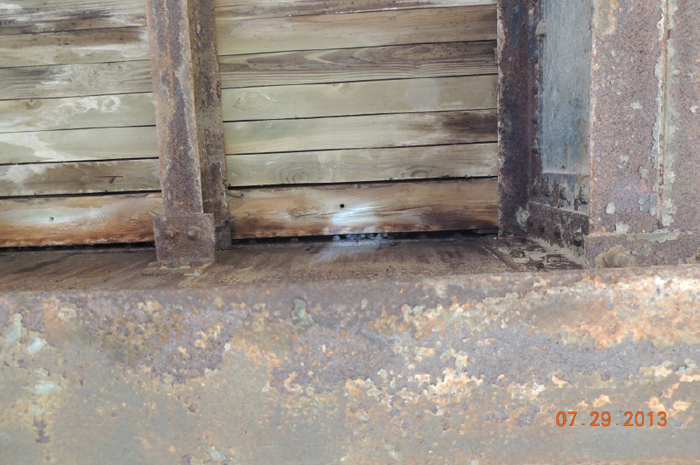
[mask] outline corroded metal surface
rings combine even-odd
[[[153,220],[154,226],[154,235],[158,260],[151,269],[156,270],[168,266],[177,267],[200,266],[214,261],[216,251],[214,217],[210,214],[200,214],[198,215],[172,215],[161,217],[155,216]]]
[[[700,266],[669,268],[531,273],[427,279],[352,281],[135,291],[0,294],[0,445],[5,463],[38,463],[48,459],[60,463],[359,463],[474,463],[688,462],[699,458],[700,399]],[[582,422],[591,423],[590,411],[610,411],[614,420],[610,427],[556,426],[556,412],[576,409]],[[667,412],[666,427],[623,427],[624,411]]]
[[[586,55],[588,44],[579,44],[581,31],[589,31],[588,20],[578,2],[504,1],[499,2],[499,135],[501,168],[499,173],[500,187],[500,226],[504,235],[526,235],[566,249],[571,257],[583,256],[584,237],[588,232],[588,194],[587,169],[581,169],[581,164],[587,164],[588,119],[571,116],[586,113],[588,97],[587,79],[571,85],[570,73],[580,73],[578,69],[587,67]],[[550,19],[549,25],[543,20],[543,13],[555,11],[560,18],[559,23]]]
[[[211,226],[212,220],[205,215],[213,215],[215,227],[223,231],[228,218],[226,194],[221,106],[221,96],[216,49],[213,0],[198,2],[187,0],[147,0],[147,9],[161,170],[161,178],[165,215],[154,224],[159,263],[194,260],[213,262],[216,239]],[[200,231],[190,247],[184,247],[181,238],[192,235],[193,230]]]
[[[517,2],[499,1],[500,25],[500,62],[501,224],[503,234],[526,235],[566,249],[591,267],[609,262],[608,257],[621,251],[630,257],[625,266],[689,263],[700,252],[700,199],[697,192],[700,164],[696,149],[700,139],[700,88],[696,80],[700,69],[700,12],[694,0],[597,0],[589,3],[582,0]],[[592,14],[592,31],[588,30]],[[586,77],[590,67],[590,84]]]
[[[521,221],[520,212],[525,209],[529,196],[529,189],[533,175],[541,169],[538,154],[535,150],[535,141],[537,129],[535,117],[538,101],[536,77],[536,67],[538,58],[536,33],[538,14],[538,0],[500,0],[498,4],[498,64],[499,68],[498,105],[499,117],[498,125],[500,169],[499,174],[499,222],[502,233],[509,235],[523,235],[527,230]]]
[[[696,155],[700,132],[698,109],[700,93],[696,77],[700,71],[700,13],[694,0],[597,0],[595,4],[593,29],[591,159],[591,237],[587,240],[586,253],[589,266],[604,259],[603,255],[618,247],[625,248],[637,264],[685,263],[700,250],[697,179],[700,175],[700,158]]]
[[[231,227],[229,219],[228,180],[225,153],[222,108],[222,95],[217,48],[214,0],[196,0],[194,4],[194,30],[196,35],[193,44],[193,53],[196,88],[195,96],[197,108],[197,135],[200,146],[200,163],[202,176],[203,211],[213,215],[216,234],[216,248],[220,250],[231,248]]]

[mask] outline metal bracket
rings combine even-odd
[[[212,213],[187,216],[154,216],[154,230],[158,262],[161,267],[170,268],[186,267],[184,268],[198,267],[215,262],[216,249],[214,219]]]

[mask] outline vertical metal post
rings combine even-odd
[[[216,248],[228,248],[230,242],[221,104],[221,90],[217,58],[214,9],[214,0],[146,0],[149,31],[154,93],[164,207],[164,216],[154,218],[154,229],[158,260],[162,264],[214,263]]]

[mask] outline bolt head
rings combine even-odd
[[[176,239],[178,235],[178,233],[176,229],[171,226],[169,226],[166,230],[165,235],[167,239],[172,240]]]

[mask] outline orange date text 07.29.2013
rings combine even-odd
[[[580,426],[607,427],[612,426],[635,427],[651,427],[656,426],[664,428],[667,424],[666,412],[662,411],[657,412],[625,411],[621,418],[614,418],[612,414],[608,411],[591,411],[587,419],[583,413],[579,416],[577,411],[559,411],[556,415],[556,424],[561,427],[570,426]]]

